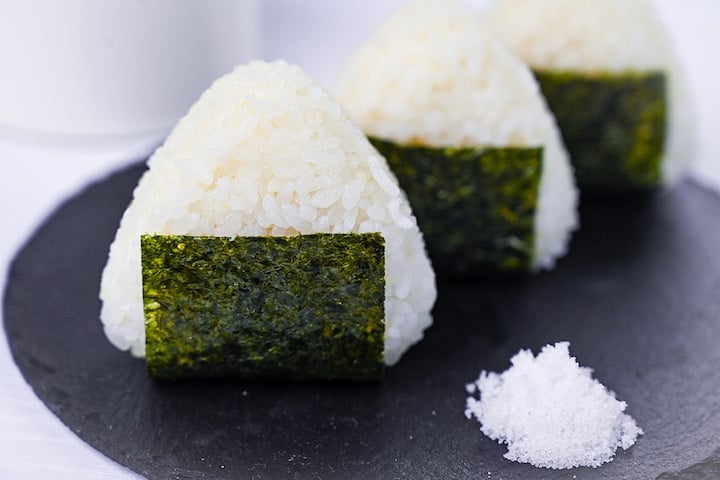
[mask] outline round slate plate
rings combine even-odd
[[[571,251],[553,270],[521,280],[489,283],[440,281],[434,325],[380,384],[350,384],[231,382],[156,383],[146,376],[143,362],[113,348],[100,330],[98,292],[100,277],[119,219],[144,168],[140,164],[93,185],[60,207],[22,250],[12,266],[4,303],[6,332],[18,367],[43,402],[83,440],[118,462],[151,479],[300,478],[345,479],[392,478],[587,479],[653,479],[664,472],[681,470],[709,458],[720,446],[720,197],[691,183],[647,197],[586,204],[582,212],[583,227],[573,240]],[[580,364],[593,367],[596,377],[630,405],[628,410],[645,432],[636,445],[600,468],[550,472],[503,459],[505,448],[482,435],[477,422],[464,418],[465,386],[483,370],[502,371],[519,348],[533,348],[567,339]]]

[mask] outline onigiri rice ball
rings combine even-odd
[[[675,182],[687,171],[694,155],[693,114],[679,62],[674,54],[670,37],[651,2],[646,0],[499,0],[490,3],[487,20],[502,41],[526,62],[538,76],[543,91],[558,120],[582,189],[602,193],[637,191]]]
[[[383,23],[351,59],[341,74],[336,90],[336,97],[368,135],[377,141],[408,194],[436,267],[469,275],[490,265],[500,270],[535,270],[552,268],[557,258],[566,253],[571,234],[578,224],[578,194],[569,160],[554,119],[529,68],[498,41],[472,8],[453,1],[420,1],[407,6]],[[522,150],[536,149],[541,153],[540,164],[523,163]],[[534,181],[526,181],[528,172],[533,170]],[[409,171],[407,184],[402,173]]]
[[[434,273],[425,250],[423,239],[409,205],[385,161],[339,105],[301,69],[281,61],[269,63],[251,62],[218,79],[200,98],[147,162],[148,170],[144,173],[122,218],[102,276],[100,296],[102,303],[101,319],[108,339],[118,348],[142,358],[146,353],[140,249],[141,234],[229,237],[292,237],[305,234],[379,232],[385,241],[384,363],[392,366],[413,343],[419,341],[432,321],[430,312],[436,297]]]

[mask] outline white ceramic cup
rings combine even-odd
[[[132,135],[166,130],[180,117],[215,78],[257,55],[259,31],[258,6],[255,0],[18,0],[0,2],[0,129],[83,137]]]

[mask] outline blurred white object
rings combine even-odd
[[[213,79],[256,56],[258,52],[259,9],[255,0],[24,0],[0,2],[0,106],[0,135],[23,136],[127,137],[152,132],[166,132],[190,106]]]

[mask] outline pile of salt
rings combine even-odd
[[[465,387],[471,396],[467,398],[465,414],[469,420],[474,416],[481,424],[482,433],[509,446],[504,458],[540,467],[559,469],[587,466],[595,467],[612,460],[617,448],[628,449],[643,432],[629,415],[625,414],[626,403],[615,399],[615,395],[593,378],[591,369],[579,366],[574,357],[569,356],[569,342],[561,342],[552,346],[546,345],[536,359],[529,350],[522,350],[511,359],[512,367],[501,374],[482,372],[476,382]],[[479,393],[479,400],[474,396]]]

